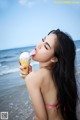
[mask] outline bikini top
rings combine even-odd
[[[53,105],[49,104],[45,104],[45,107],[48,108],[59,108],[60,106],[60,104],[58,103],[56,104],[51,104]],[[29,98],[31,101],[30,95]]]
[[[56,104],[51,104],[53,105],[49,104],[45,104],[45,107],[48,108],[59,108],[60,106],[60,104],[58,103]]]

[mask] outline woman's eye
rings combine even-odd
[[[46,45],[43,46],[48,50],[48,47],[47,49]]]

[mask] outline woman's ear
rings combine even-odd
[[[57,57],[53,57],[52,59],[51,57],[51,62],[55,62],[53,63],[57,62],[58,62],[58,61]]]

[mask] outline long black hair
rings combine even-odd
[[[76,50],[75,45],[72,39],[68,34],[63,32],[58,29],[57,30],[53,30],[47,35],[51,34],[55,34],[57,37],[56,47],[55,49],[54,56],[58,59],[58,63],[57,61],[54,65],[51,65],[52,77],[56,78],[55,79],[55,81],[54,81],[57,87],[58,92],[57,97],[58,97],[58,101],[60,104],[60,110],[64,120],[77,120],[76,113],[76,107],[78,95],[77,94],[77,87],[75,75],[75,60]]]

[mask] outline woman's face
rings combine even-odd
[[[33,56],[32,57],[33,60],[40,62],[47,62],[52,58],[54,54],[54,50],[57,37],[55,34],[51,34],[47,36],[43,39],[41,41],[36,47],[35,50],[36,48],[36,54]]]

